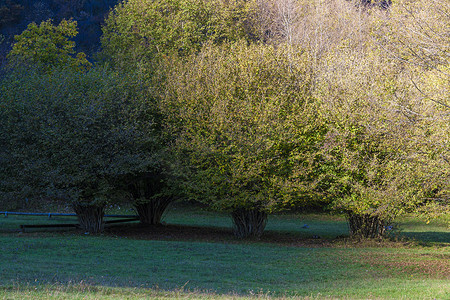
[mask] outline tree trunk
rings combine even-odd
[[[161,224],[161,220],[164,213],[169,204],[173,201],[172,197],[160,197],[150,200],[147,202],[137,202],[134,206],[139,216],[140,222],[146,225],[156,225]]]
[[[92,205],[88,205],[77,203],[73,205],[73,207],[78,219],[81,230],[82,228],[86,232],[93,234],[97,234],[102,232],[104,228],[103,215],[104,217],[104,206]]]
[[[384,236],[386,232],[386,228],[390,222],[377,216],[373,216],[369,214],[364,214],[360,215],[349,212],[347,216],[349,227],[349,232],[351,237],[366,238],[380,238]]]
[[[232,215],[234,233],[238,238],[255,237],[260,237],[263,232],[267,222],[267,213],[256,209],[251,210],[247,209],[237,209],[232,212],[231,217]]]

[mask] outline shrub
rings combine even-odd
[[[168,128],[175,140],[174,148],[177,152],[179,161],[183,162],[185,167],[181,172],[186,179],[186,189],[194,199],[208,204],[217,209],[232,211],[236,236],[258,236],[262,233],[268,212],[307,201],[312,199],[315,165],[314,156],[323,131],[315,122],[317,112],[315,102],[309,93],[310,81],[308,69],[308,58],[286,46],[248,45],[244,41],[220,46],[206,45],[198,55],[192,56],[184,62],[175,61],[168,72],[167,89],[162,107],[169,120]]]
[[[107,203],[123,201],[126,196],[120,186],[120,178],[126,175],[148,172],[161,164],[160,142],[155,130],[155,123],[152,119],[154,104],[131,76],[127,77],[120,76],[107,68],[97,67],[85,73],[64,69],[46,73],[16,70],[1,80],[0,89],[2,96],[0,104],[0,120],[2,127],[0,141],[5,145],[0,152],[0,166],[2,173],[1,192],[5,195],[44,197],[51,196],[64,199],[73,206],[79,216],[81,225],[88,231],[97,232],[102,230],[103,207]]]

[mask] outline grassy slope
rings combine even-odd
[[[450,293],[450,253],[447,227],[442,223],[431,224],[426,227],[407,219],[403,230],[410,235],[415,232],[432,240],[437,231],[439,245],[430,243],[425,246],[403,247],[388,245],[384,248],[363,246],[351,247],[344,243],[336,243],[331,247],[295,247],[254,241],[250,242],[225,241],[219,242],[134,240],[122,237],[104,236],[99,237],[81,236],[72,230],[60,233],[2,233],[0,237],[0,298],[52,298],[86,298],[144,298],[185,297],[198,298],[208,292],[225,295],[236,293],[243,295],[252,294],[311,297],[423,299],[428,298],[445,299]],[[342,219],[311,215],[300,217],[289,215],[272,216],[268,228],[268,233],[293,231],[300,239],[318,235],[332,237],[345,233],[346,225]],[[166,216],[167,223],[203,226],[230,226],[232,221],[225,215],[177,207]],[[163,293],[145,288],[157,288],[171,290],[184,289],[203,292],[192,294]],[[24,217],[0,219],[1,228],[11,228],[13,224],[24,222]],[[310,229],[302,229],[303,224],[308,224]],[[11,289],[19,284],[20,288]],[[122,287],[113,289],[109,286]],[[46,219],[40,218],[41,223]]]

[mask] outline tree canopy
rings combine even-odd
[[[38,26],[35,22],[29,24],[27,28],[19,35],[15,36],[16,41],[13,46],[7,57],[11,65],[15,66],[26,65],[30,66],[34,68],[38,66],[46,71],[56,68],[70,68],[78,70],[84,70],[91,67],[91,63],[86,59],[86,55],[82,52],[76,53],[74,49],[76,43],[70,40],[78,34],[76,21],[68,20],[62,20],[59,25],[53,25],[52,20],[42,21]]]
[[[103,56],[113,60],[115,64],[123,68],[139,65],[147,72],[152,72],[152,67],[155,62],[164,55],[175,54],[182,56],[187,56],[200,50],[203,44],[209,41],[216,43],[240,39],[257,40],[257,34],[251,18],[255,9],[254,1],[248,1],[236,0],[232,1],[212,0],[161,0],[153,1],[129,0],[121,3],[114,8],[106,20],[101,40]]]
[[[174,63],[168,75],[166,96],[163,111],[168,115],[170,132],[174,137],[179,160],[184,160],[187,189],[193,198],[217,208],[236,212],[241,209],[268,212],[312,198],[310,186],[314,181],[313,176],[315,164],[314,155],[322,133],[321,129],[315,122],[317,107],[310,93],[311,80],[308,71],[308,56],[299,54],[291,57],[289,47],[277,46],[248,45],[243,41],[220,46],[206,45],[199,54],[183,62]]]
[[[1,139],[6,145],[2,152],[2,191],[9,193],[12,199],[19,197],[51,197],[62,198],[76,206],[96,206],[101,208],[107,203],[117,200],[117,180],[122,176],[156,169],[161,161],[159,157],[160,144],[151,118],[153,106],[150,98],[146,98],[144,89],[133,89],[133,79],[120,76],[106,68],[96,67],[86,73],[64,70],[55,70],[49,74],[36,73],[31,71],[14,73],[2,79],[0,83],[0,90],[2,94],[1,111]],[[147,115],[145,120],[139,119],[142,114]],[[102,228],[87,228],[95,232]]]

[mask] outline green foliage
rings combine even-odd
[[[409,86],[401,80],[402,66],[368,43],[363,46],[346,42],[327,54],[324,60],[328,70],[321,74],[321,83],[315,91],[322,104],[321,112],[329,130],[325,140],[323,151],[327,164],[323,174],[328,192],[334,197],[333,208],[347,212],[350,220],[366,220],[378,228],[371,237],[382,235],[386,226],[399,215],[416,210],[434,195],[437,182],[432,175],[432,157],[422,142],[420,147],[416,142],[420,132],[420,115],[413,111],[417,108],[408,98]]]
[[[68,68],[80,71],[88,69],[92,66],[87,60],[86,56],[83,52],[75,53],[75,42],[69,40],[77,35],[77,21],[68,20],[62,20],[59,25],[53,25],[52,20],[47,20],[38,25],[34,22],[28,25],[27,29],[22,32],[23,33],[15,37],[16,41],[7,57],[12,66],[29,65],[35,65],[47,72],[56,68]]]
[[[398,0],[392,8],[392,13],[390,18],[386,20],[377,37],[383,45],[395,58],[400,60],[405,71],[403,80],[409,84],[407,97],[411,99],[408,104],[408,108],[416,114],[414,118],[415,126],[415,134],[412,140],[413,147],[420,150],[416,150],[416,159],[420,164],[420,171],[423,177],[427,178],[428,186],[431,191],[423,205],[419,208],[419,212],[429,216],[445,215],[450,213],[450,100],[449,96],[450,86],[450,63],[449,56],[450,50],[449,25],[450,2],[441,0],[425,1],[408,1]]]
[[[312,199],[315,165],[314,154],[323,133],[315,122],[317,108],[309,90],[311,84],[308,69],[308,57],[286,46],[247,45],[244,41],[220,46],[206,45],[198,55],[190,57],[186,62],[174,61],[168,74],[167,89],[163,110],[169,118],[169,130],[176,140],[174,147],[178,153],[178,158],[187,167],[182,171],[186,179],[187,189],[194,199],[207,203],[216,208],[225,210],[248,209],[270,211]]]
[[[102,46],[104,56],[111,59],[121,68],[135,68],[137,64],[144,67],[145,72],[151,72],[154,61],[165,55],[174,54],[186,56],[199,51],[204,43],[211,40],[217,43],[228,40],[234,40],[246,37],[250,40],[255,36],[249,23],[252,9],[252,2],[237,0],[232,1],[210,0],[144,0],[128,0],[119,4],[112,10],[103,27]]]
[[[448,63],[448,20],[449,2],[440,0],[426,1],[395,1],[388,12],[377,9],[366,10],[355,4],[360,1],[337,0],[330,2],[316,2],[304,1],[300,7],[291,9],[291,28],[297,29],[293,35],[293,41],[305,46],[314,58],[313,72],[315,79],[313,93],[321,105],[319,112],[328,130],[323,149],[323,159],[320,186],[324,196],[329,196],[333,202],[332,207],[367,220],[380,220],[384,223],[407,211],[421,211],[433,216],[449,213],[449,142]]]
[[[2,199],[16,199],[22,197],[53,197],[62,198],[69,202],[100,206],[111,201],[117,201],[120,194],[116,190],[117,178],[126,174],[144,172],[160,164],[159,153],[160,145],[152,118],[154,110],[152,99],[131,75],[127,77],[119,76],[106,68],[92,68],[88,73],[65,70],[46,73],[19,70],[6,76],[0,82],[0,89],[2,96],[0,104],[0,141],[2,145],[0,152],[1,186]]]

